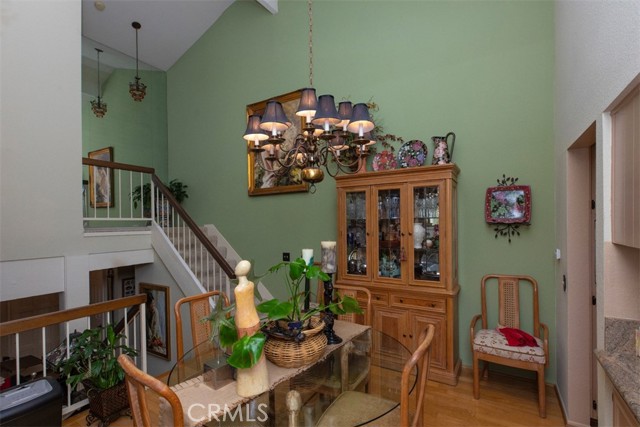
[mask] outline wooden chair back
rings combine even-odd
[[[528,284],[532,286],[533,322],[533,335],[539,338],[540,334],[539,308],[538,301],[538,287],[537,282],[534,278],[524,275],[486,275],[482,278],[481,287],[482,309],[482,328],[487,330],[488,326],[487,297],[487,286],[497,282],[498,290],[498,321],[501,326],[520,329],[521,318],[520,317],[520,287]]]
[[[435,326],[430,324],[420,333],[419,345],[410,358],[405,364],[402,373],[401,381],[400,426],[423,426],[423,411],[428,374],[430,362],[430,350],[435,331]],[[410,424],[410,416],[409,412],[410,408],[411,375],[412,371],[416,365],[418,366],[416,390],[416,410]]]
[[[364,287],[336,284],[334,287],[334,294],[337,290],[340,294],[349,296],[359,300],[359,302],[365,301],[365,306],[361,307],[364,312],[363,320],[362,324],[369,326],[371,326],[371,306],[372,296],[370,290]],[[339,315],[338,319],[354,323],[359,323],[358,318],[360,315],[353,313],[343,315]]]
[[[338,292],[342,295],[346,295],[358,299],[364,312],[364,315],[360,315],[352,313],[338,316],[337,319],[355,323],[359,323],[364,325],[371,326],[371,307],[372,295],[368,288],[364,287],[339,284],[334,283],[333,285],[334,299],[336,296],[336,292]],[[318,280],[316,296],[316,302],[324,304],[324,281]],[[362,321],[358,322],[360,316],[362,316]],[[365,304],[363,308],[362,304],[363,299]]]
[[[125,372],[125,378],[131,411],[132,417],[136,426],[141,427],[152,427],[157,423],[152,423],[150,416],[149,409],[145,387],[149,388],[167,401],[171,407],[172,413],[172,425],[176,427],[182,427],[184,424],[184,416],[182,406],[180,401],[176,394],[163,382],[151,376],[137,368],[131,358],[128,355],[122,354],[118,357],[118,362],[122,367]]]
[[[185,297],[177,301],[174,308],[176,323],[176,329],[177,357],[179,361],[184,356],[184,349],[182,319],[181,309],[184,304],[188,304],[192,337],[192,341],[194,346],[209,339],[211,335],[211,326],[210,322],[202,322],[202,319],[208,316],[211,312],[211,302],[210,298],[218,297],[218,304],[221,299],[225,307],[229,305],[229,300],[226,294],[220,291],[212,291],[201,294]]]

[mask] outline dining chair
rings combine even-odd
[[[131,358],[128,355],[122,354],[118,358],[118,362],[122,367],[125,372],[125,379],[132,416],[137,427],[152,427],[156,424],[152,424],[149,411],[149,404],[145,387],[147,387],[164,399],[169,403],[172,413],[172,421],[171,425],[175,427],[182,427],[184,424],[184,415],[181,403],[178,397],[165,383],[138,369]],[[160,422],[161,425],[169,425],[168,421],[164,423]]]
[[[436,327],[430,324],[421,332],[418,347],[404,365],[401,376],[400,403],[388,400],[384,398],[357,391],[346,391],[341,393],[322,414],[316,426],[321,427],[327,427],[335,425],[355,425],[360,423],[364,420],[371,419],[380,413],[380,408],[388,407],[390,412],[375,421],[375,425],[414,427],[423,425],[423,411],[430,360],[430,350]],[[416,407],[412,418],[410,412],[410,395],[412,383],[412,372],[417,365],[417,382],[415,388]]]
[[[470,342],[473,355],[473,389],[474,399],[479,399],[479,380],[480,374],[479,361],[483,360],[483,376],[488,377],[488,363],[490,362],[537,372],[539,417],[546,418],[545,391],[545,377],[544,370],[549,361],[548,336],[548,327],[539,320],[538,288],[537,281],[530,276],[506,275],[489,274],[483,277],[481,281],[481,305],[482,313],[473,317],[470,327]],[[521,321],[520,299],[521,287],[531,285],[532,293],[533,337],[536,346],[531,338],[520,331]],[[498,326],[488,330],[487,287],[498,284]],[[516,335],[512,339],[512,343],[517,345],[510,345],[508,340],[504,333],[498,330],[504,328],[511,328],[506,331]],[[476,330],[475,325],[480,318],[482,322],[482,329]],[[520,337],[522,342],[517,342]]]
[[[225,307],[229,305],[229,300],[226,294],[221,291],[209,291],[201,294],[185,297],[177,301],[174,307],[176,325],[177,359],[180,360],[184,354],[184,349],[182,319],[181,309],[183,305],[188,304],[189,310],[191,330],[193,346],[195,347],[199,344],[209,339],[211,335],[211,325],[208,321],[203,322],[202,319],[208,317],[211,311],[212,298],[217,297],[217,304],[221,298]]]
[[[362,316],[355,313],[350,313],[337,316],[338,319],[354,323],[358,323],[369,326],[371,325],[371,304],[372,298],[371,293],[367,287],[355,286],[340,284],[333,284],[334,293],[338,292],[343,295],[349,296],[356,299],[360,302],[364,300],[365,304],[363,308],[364,313]],[[317,303],[324,303],[324,282],[318,280],[317,294]]]

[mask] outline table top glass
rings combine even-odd
[[[342,344],[328,345],[324,356],[316,363],[305,367],[292,369],[280,368],[267,361],[271,382],[276,381],[271,390],[254,397],[235,402],[235,382],[231,379],[225,380],[227,373],[224,353],[207,340],[189,351],[174,365],[167,382],[177,393],[183,404],[185,418],[189,418],[193,425],[228,425],[230,420],[248,422],[258,425],[288,426],[290,413],[286,403],[287,395],[290,390],[296,390],[300,395],[303,405],[297,416],[298,425],[314,425],[326,409],[343,391],[354,390],[381,397],[385,402],[354,425],[366,423],[384,415],[399,406],[401,376],[404,365],[411,355],[410,351],[395,339],[383,333],[362,327],[355,332],[352,339],[344,340]],[[191,409],[193,405],[209,406],[209,420],[203,420]],[[334,328],[339,337],[346,328],[353,328],[344,322],[336,321]],[[411,389],[413,390],[416,378],[414,369]],[[227,408],[223,407],[227,401],[231,402]]]

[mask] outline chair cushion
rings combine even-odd
[[[317,427],[341,426],[354,426],[365,422],[383,413],[387,410],[391,412],[375,421],[374,425],[379,426],[391,426],[396,427],[400,425],[399,410],[399,404],[378,396],[355,391],[347,391],[340,394],[323,413],[316,424]]]
[[[543,343],[541,339],[534,337],[539,347],[523,346],[509,346],[507,340],[504,335],[494,329],[481,329],[476,334],[474,338],[473,350],[481,353],[490,354],[515,360],[533,362],[541,364],[545,364],[545,353],[542,347]]]

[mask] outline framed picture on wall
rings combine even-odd
[[[251,150],[251,141],[247,144],[248,170],[248,190],[249,196],[256,196],[295,192],[308,192],[309,184],[302,181],[300,168],[293,168],[287,173],[278,173],[280,168],[277,160],[267,160],[269,150],[258,152]],[[284,156],[284,151],[290,149],[295,142],[296,136],[302,132],[304,118],[295,115],[298,106],[302,91],[298,90],[289,93],[248,105],[246,109],[247,118],[253,114],[262,115],[268,101],[275,100],[281,103],[286,116],[291,125],[283,134],[284,141],[279,145],[273,148],[275,156]],[[263,162],[271,172],[260,167],[258,162]]]
[[[133,278],[124,278],[126,279],[122,279],[122,296],[125,297],[131,296],[135,295],[135,279]]]
[[[508,185],[487,188],[485,202],[485,219],[487,223],[496,224],[529,224],[531,220],[531,191],[530,186],[524,185]]]
[[[89,169],[89,186],[90,206],[95,208],[106,207],[114,207],[114,196],[113,192],[114,186],[114,182],[113,169],[99,166],[91,166]],[[107,147],[99,150],[88,152],[88,159],[108,161],[113,161],[113,147]]]
[[[171,340],[170,335],[169,309],[170,301],[170,288],[166,286],[144,283],[139,284],[140,293],[144,293],[147,295],[146,310],[146,325],[147,353],[169,360],[171,359],[170,344]]]

